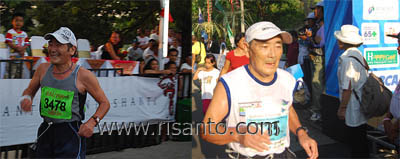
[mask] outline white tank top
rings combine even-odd
[[[274,153],[281,153],[290,145],[289,122],[289,109],[293,100],[293,93],[296,83],[295,78],[288,72],[278,68],[272,81],[268,83],[265,83],[257,79],[250,71],[247,64],[221,77],[221,81],[226,90],[229,108],[229,112],[225,118],[228,127],[236,127],[241,122],[240,126],[250,125],[255,126],[255,124],[248,124],[252,122],[264,123],[262,128],[264,133],[269,133],[272,144],[268,145],[269,149],[268,151],[259,152],[254,149],[242,146],[239,142],[230,142],[228,146],[240,154],[251,157],[258,155],[263,156]],[[257,128],[261,131],[261,125]]]

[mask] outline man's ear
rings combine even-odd
[[[70,53],[72,57],[76,57],[78,53],[77,51],[77,47],[76,46],[72,46],[70,49]]]

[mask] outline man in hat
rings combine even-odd
[[[323,18],[324,14],[323,12],[324,2],[320,1],[313,7],[316,21],[317,28],[312,31],[307,31],[306,33],[309,38],[311,43],[309,48],[310,52],[309,56],[310,56],[313,64],[312,83],[311,88],[312,86],[312,99],[311,112],[313,113],[309,120],[315,121],[320,120],[321,116],[321,112],[320,97],[323,92],[324,92],[325,84],[324,71],[325,73],[324,66],[324,58],[325,52],[324,47],[325,43],[324,34],[324,23]]]
[[[278,68],[279,61],[283,52],[283,44],[290,44],[292,41],[292,37],[289,33],[282,31],[272,23],[264,21],[256,23],[249,27],[245,34],[246,43],[245,44],[249,51],[250,59],[249,64],[240,67],[222,76],[215,89],[213,97],[208,110],[203,120],[204,124],[202,128],[201,137],[207,141],[215,144],[222,145],[227,144],[229,148],[226,151],[231,158],[264,158],[268,157],[285,158],[290,158],[295,156],[288,148],[290,144],[290,137],[289,130],[294,134],[298,136],[299,143],[303,147],[310,158],[314,159],[318,157],[317,142],[308,136],[306,128],[300,124],[298,117],[292,105],[293,97],[296,81],[290,73]],[[221,122],[226,120],[226,124]]]
[[[348,138],[348,144],[350,145],[352,158],[368,158],[369,154],[368,143],[366,134],[367,128],[367,122],[368,120],[361,111],[359,102],[356,98],[356,94],[361,98],[362,88],[363,84],[367,81],[368,73],[364,66],[368,66],[361,52],[357,49],[363,42],[362,36],[359,33],[359,29],[352,25],[343,25],[340,31],[335,31],[334,35],[338,41],[339,50],[345,50],[339,58],[338,63],[338,68],[337,73],[339,85],[340,106],[337,112],[339,119],[345,120],[345,124],[349,130],[346,134]],[[362,66],[358,61],[363,62]]]
[[[129,60],[134,61],[139,61],[143,59],[143,53],[144,51],[139,47],[140,43],[136,38],[135,38],[132,43],[130,47],[126,50],[128,50],[128,54]]]
[[[20,102],[23,111],[27,112],[32,111],[32,101],[39,88],[41,89],[40,104],[40,115],[44,119],[38,130],[37,145],[32,147],[36,150],[37,158],[85,158],[86,148],[86,138],[90,137],[93,133],[93,129],[108,112],[110,105],[108,100],[93,73],[73,63],[71,59],[77,52],[77,43],[73,32],[66,27],[62,27],[53,33],[49,33],[44,36],[49,42],[48,48],[50,63],[43,63],[37,69],[27,89],[24,90]],[[94,115],[90,117],[88,121],[82,124],[85,117],[84,106],[86,100],[87,92],[99,103],[99,105]]]

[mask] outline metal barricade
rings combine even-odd
[[[6,77],[2,77],[0,76],[0,80],[1,78],[14,79],[18,79],[23,78],[23,72],[24,68],[23,67],[26,62],[28,62],[30,67],[28,68],[29,72],[29,78],[32,78],[33,76],[33,60],[25,59],[0,59],[0,75],[5,74],[3,75]],[[2,67],[4,66],[3,63],[6,63],[6,68]],[[5,71],[5,73],[2,73],[2,71]],[[3,70],[4,69],[6,70]]]
[[[108,77],[109,77],[110,72],[109,74],[110,70],[111,71],[113,75],[113,77],[116,77],[119,73],[119,75],[123,76],[123,69],[121,68],[101,68],[99,69],[87,69],[89,70],[95,74],[97,78],[98,77],[102,77],[104,76],[102,76],[102,72],[105,72],[105,76],[104,77]]]

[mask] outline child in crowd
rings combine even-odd
[[[193,78],[193,80],[201,79],[202,102],[203,104],[203,113],[205,114],[213,96],[214,89],[216,86],[220,72],[217,68],[216,65],[216,60],[214,56],[215,55],[209,54],[205,56],[205,67],[201,67],[197,69]]]
[[[25,55],[26,49],[29,45],[29,39],[27,33],[22,30],[22,28],[24,24],[24,19],[22,14],[21,13],[17,13],[13,15],[12,22],[13,28],[7,31],[6,38],[6,43],[10,48],[10,56],[18,58],[26,56]]]

